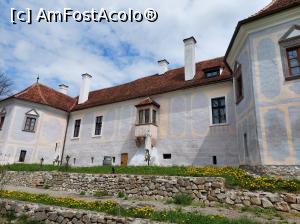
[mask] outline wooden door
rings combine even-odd
[[[128,164],[128,153],[122,153],[121,156],[121,166],[127,166]]]

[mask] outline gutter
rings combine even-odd
[[[60,162],[60,166],[62,165],[64,156],[66,141],[69,124],[70,118],[70,114],[72,113],[68,112],[67,119],[66,128],[64,138],[62,152]]]

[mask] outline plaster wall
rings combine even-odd
[[[2,135],[0,148],[1,154],[0,159],[1,163],[11,163],[18,162],[21,150],[26,150],[25,163],[39,163],[41,158],[44,158],[44,163],[52,163],[57,156],[61,154],[66,126],[67,120],[67,113],[47,106],[16,100],[10,100],[1,103],[0,108],[5,107],[7,111],[4,125],[2,130],[0,133]],[[23,131],[25,123],[25,114],[33,109],[35,109],[39,115],[37,120],[35,132],[27,132]]]
[[[155,146],[157,148],[160,165],[212,165],[212,156],[217,156],[218,165],[238,165],[238,154],[235,142],[235,116],[232,86],[232,82],[227,82],[206,86],[198,87],[151,96],[154,100],[160,104],[160,108],[158,112],[158,133],[157,142]],[[129,157],[129,162],[139,149],[136,144],[135,139],[135,128],[137,112],[135,105],[145,98],[141,98],[123,102],[105,105],[71,113],[70,122],[67,135],[65,155],[71,156],[71,164],[79,166],[83,166],[102,165],[104,156],[112,156],[116,157],[116,164],[120,164],[121,153],[128,153]],[[211,98],[221,97],[226,96],[227,120],[227,124],[219,126],[215,126],[211,125]],[[102,135],[98,137],[93,136],[96,116],[103,116],[103,122]],[[82,119],[79,138],[72,138],[74,130],[74,123],[76,119]],[[163,159],[163,154],[171,154],[171,159]],[[94,159],[92,163],[92,156]]]
[[[300,17],[299,19],[285,20],[272,26],[250,34],[244,44],[244,48],[239,52],[239,56],[236,59],[243,65],[243,78],[245,97],[241,103],[236,107],[237,115],[237,140],[239,149],[243,148],[241,143],[243,140],[243,129],[247,128],[255,130],[251,135],[252,146],[250,146],[252,157],[249,164],[252,165],[260,164],[265,165],[300,165],[300,80],[296,80],[286,81],[282,61],[282,56],[280,50],[279,39],[294,25],[300,25]],[[247,123],[241,125],[241,115],[245,111],[249,111],[249,115],[243,118],[247,119]],[[241,159],[241,164],[246,164]]]

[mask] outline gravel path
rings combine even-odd
[[[102,200],[115,200],[124,207],[129,208],[134,207],[153,206],[157,210],[168,210],[181,208],[185,212],[198,212],[202,214],[211,215],[222,215],[231,219],[235,219],[245,217],[247,217],[253,220],[263,223],[281,223],[285,221],[289,223],[300,223],[300,216],[284,213],[278,212],[275,216],[267,213],[263,214],[258,214],[251,212],[242,212],[238,209],[219,207],[203,207],[199,205],[185,206],[186,207],[179,206],[172,204],[167,204],[162,201],[138,200],[128,199],[130,200],[125,200],[114,197],[108,197],[98,198],[91,196],[82,196],[78,194],[69,192],[61,191],[54,191],[49,189],[31,188],[27,187],[11,186],[5,186],[4,189],[6,190],[26,192],[30,193],[39,194],[47,194],[54,197],[71,197],[77,199],[89,201]]]

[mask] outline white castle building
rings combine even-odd
[[[90,92],[91,74],[83,74],[80,95],[75,98],[68,96],[68,86],[60,85],[57,91],[39,83],[34,84],[23,91],[8,98],[0,101],[0,163],[39,163],[42,159],[49,164],[70,157],[70,164],[77,166],[89,166],[102,165],[105,160],[115,157],[116,165],[145,165],[145,148],[149,151],[151,158],[150,163],[156,165],[256,165],[300,165],[300,0],[275,0],[256,14],[239,22],[225,56],[195,63],[195,50],[196,40],[192,37],[184,40],[184,52],[185,56],[184,67],[168,70],[168,60],[158,61],[159,73],[117,86]]]

